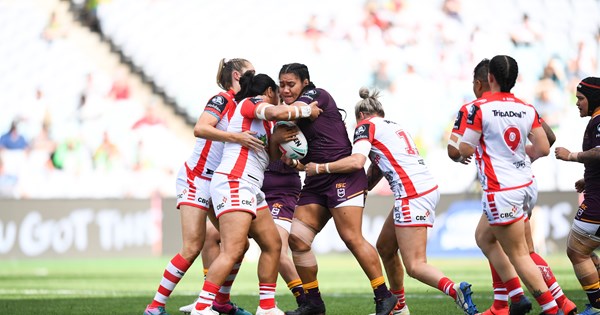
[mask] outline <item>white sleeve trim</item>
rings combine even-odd
[[[371,143],[367,140],[359,140],[361,141],[356,142],[353,147],[352,154],[358,153],[363,155],[368,158],[369,154],[371,150]]]
[[[465,143],[471,145],[469,146],[476,147],[479,143],[479,141],[481,137],[481,133],[477,131],[467,128],[462,138],[461,143]]]

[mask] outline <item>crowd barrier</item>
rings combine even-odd
[[[163,255],[172,255],[181,249],[181,231],[178,212],[175,208],[175,199],[157,197],[149,199],[110,199],[14,200],[0,199],[0,257],[16,259],[39,258],[50,258],[147,257]],[[473,237],[476,225],[482,215],[478,194],[447,194],[442,196],[435,213],[436,217],[434,228],[429,230],[428,255],[448,257],[481,256]],[[543,254],[564,253],[566,240],[574,214],[577,210],[580,196],[574,192],[541,192],[533,213],[532,227],[536,249]],[[370,196],[367,201],[363,224],[363,234],[374,245],[381,227],[393,204],[393,196]],[[337,234],[334,224],[330,221],[315,239],[313,246],[316,253],[346,252],[346,247]]]

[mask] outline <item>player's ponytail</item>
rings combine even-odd
[[[259,95],[263,95],[267,90],[270,87],[273,91],[277,91],[278,87],[274,80],[265,74],[256,74],[255,76],[255,71],[251,70],[243,74],[240,80],[240,85],[241,89],[235,96],[235,100],[238,102],[245,98],[250,97],[254,97]]]
[[[222,58],[219,63],[219,65],[216,77],[216,82],[218,86],[222,89],[227,91],[233,87],[233,78],[232,74],[234,70],[240,72],[251,63],[248,60],[240,58],[236,58],[226,61],[226,59]]]
[[[375,89],[371,92],[367,87],[361,87],[359,91],[359,96],[363,99],[356,103],[355,110],[355,115],[358,121],[360,118],[360,112],[369,116],[376,115],[380,117],[385,117],[385,113],[382,105],[380,101],[378,100],[380,92]]]

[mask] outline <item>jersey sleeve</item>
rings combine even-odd
[[[453,126],[452,133],[456,134],[460,136],[464,135],[464,134],[466,127],[466,119],[468,115],[468,111],[466,106],[463,106],[458,112]]]
[[[480,107],[476,105],[473,105],[469,111],[466,119],[466,123],[465,128],[467,128],[480,132],[482,131],[482,116]]]
[[[543,120],[537,111],[537,110],[534,109],[535,116],[534,117],[532,124],[532,129],[535,128],[542,127],[542,122]]]
[[[372,143],[374,138],[375,129],[375,125],[372,124],[367,121],[364,121],[359,123],[355,129],[353,143],[356,144],[356,143],[361,141],[366,140],[370,143]]]
[[[264,101],[260,98],[255,97],[253,98],[248,98],[244,99],[242,103],[238,106],[241,106],[240,111],[243,117],[253,119],[257,119],[255,111],[255,108]]]
[[[204,112],[206,112],[214,116],[220,121],[227,111],[228,104],[229,102],[224,96],[220,95],[215,95],[209,100],[204,109]]]

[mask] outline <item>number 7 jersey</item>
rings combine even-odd
[[[404,198],[414,198],[429,192],[433,189],[437,188],[437,183],[433,176],[432,176],[419,153],[411,136],[396,123],[380,117],[371,117],[371,118],[360,121],[355,129],[354,138],[355,147],[358,142],[367,141],[370,145],[369,157],[371,161],[377,165],[380,169],[389,183],[391,189],[397,199]],[[358,146],[364,146],[363,142]]]
[[[541,127],[541,120],[534,107],[516,98],[513,94],[500,92],[487,95],[481,102],[472,105],[467,118],[466,128],[482,134],[478,143],[473,143],[481,157],[478,167],[479,176],[483,190],[491,192],[515,189],[527,186],[532,183],[532,177],[531,162],[525,151],[529,133],[535,128]],[[468,129],[463,140],[467,138]]]

